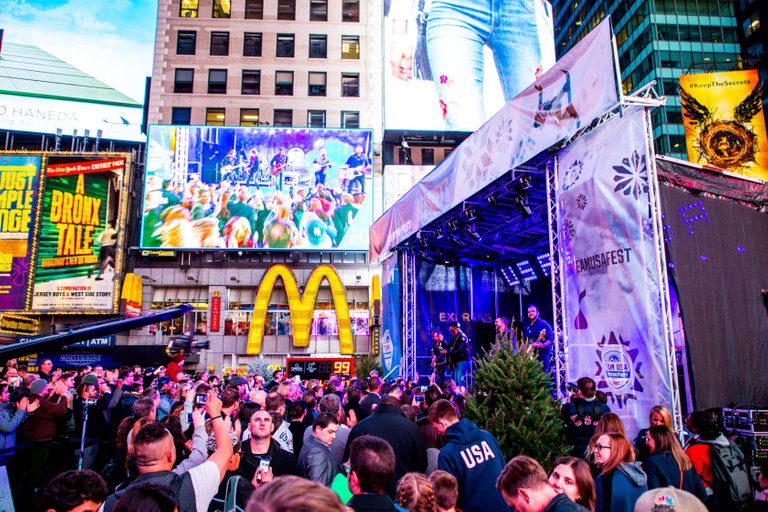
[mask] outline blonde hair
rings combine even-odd
[[[295,476],[281,476],[258,487],[251,497],[246,508],[246,512],[301,512],[310,510],[314,512],[354,512],[343,504],[337,494],[319,483]]]
[[[663,418],[664,424],[668,429],[673,430],[673,426],[671,414],[669,410],[663,405],[656,405],[651,408],[649,414],[649,425],[654,413],[658,413]]]
[[[412,472],[404,475],[398,483],[396,491],[396,503],[410,512],[435,512],[436,508],[435,497],[432,482],[424,475],[420,473]]]
[[[622,421],[619,416],[614,413],[609,412],[602,415],[597,424],[595,432],[589,442],[586,452],[586,456],[589,461],[594,459],[595,448],[594,448],[598,438],[602,435],[610,433],[617,433],[625,437],[627,437]]]

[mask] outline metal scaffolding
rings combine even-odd
[[[564,263],[561,259],[560,242],[560,232],[558,223],[559,213],[559,202],[557,197],[558,181],[558,173],[557,158],[552,158],[547,163],[547,192],[549,243],[549,252],[551,264],[551,279],[553,314],[555,373],[556,397],[563,402],[569,396],[566,387],[568,374],[567,369],[568,362],[567,345],[565,341],[566,311],[564,306],[565,286],[561,272]]]
[[[409,248],[398,251],[399,266],[402,270],[402,302],[403,306],[402,319],[403,357],[403,373],[406,379],[416,379],[416,340],[416,290],[417,286],[416,279],[416,261],[414,251]]]

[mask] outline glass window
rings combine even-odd
[[[187,68],[179,68],[175,70],[174,89],[174,93],[192,93],[193,91],[194,70]]]
[[[208,92],[210,94],[226,94],[227,80],[227,69],[209,69]]]
[[[421,165],[434,165],[434,149],[430,148],[423,148],[421,151]]]
[[[667,108],[667,122],[675,124],[683,124],[683,119],[682,112],[680,108]]]
[[[359,59],[360,45],[360,40],[359,36],[342,36],[342,59]]]
[[[210,55],[215,56],[225,56],[229,54],[229,32],[211,32],[211,40]]]
[[[326,125],[326,112],[323,110],[309,110],[308,113],[307,126],[310,127],[324,128]]]
[[[181,0],[180,5],[180,17],[193,18],[198,18],[198,8],[199,0]]]
[[[292,71],[277,71],[275,77],[275,95],[293,95],[293,81],[294,75]]]
[[[206,108],[206,125],[219,126],[223,126],[225,123],[225,109],[221,108]]]
[[[670,148],[670,152],[680,153],[685,152],[686,148],[684,136],[680,135],[675,135],[669,134]]]
[[[287,126],[289,127],[293,125],[292,117],[293,113],[291,109],[275,109],[274,111],[273,126]]]
[[[342,0],[342,22],[360,22],[360,0]]]
[[[309,58],[327,58],[327,35],[323,34],[310,34],[309,39]]]
[[[359,112],[355,111],[341,111],[341,128],[360,128]]]
[[[296,8],[296,4],[295,0],[278,0],[278,5],[277,20],[295,20]]]
[[[328,17],[328,0],[310,0],[310,10],[309,17],[310,21],[327,21]]]
[[[745,36],[749,37],[760,28],[760,22],[759,13],[755,11],[748,19],[743,22],[743,29]]]
[[[171,124],[176,125],[191,125],[191,107],[172,107]]]
[[[309,72],[309,90],[308,92],[309,96],[326,96],[326,72]]]
[[[245,0],[245,19],[263,19],[264,4],[264,0]]]
[[[196,51],[196,31],[179,31],[177,35],[177,46],[176,51],[177,55],[194,55]]]
[[[246,95],[260,95],[260,70],[243,70],[242,79],[241,94]]]
[[[213,0],[213,18],[230,18],[231,12],[231,4],[230,0]]]
[[[277,34],[277,40],[276,57],[294,57],[295,43],[295,34]]]
[[[342,73],[342,97],[359,97],[360,95],[359,88],[360,90],[360,75],[357,73]]]
[[[259,109],[240,109],[240,126],[258,126],[259,116]]]
[[[244,35],[244,39],[243,56],[253,56],[260,57],[262,54],[262,33],[254,32],[246,32]]]
[[[224,312],[224,335],[229,336],[247,335],[250,327],[252,311],[230,310]]]

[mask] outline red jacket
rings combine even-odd
[[[48,441],[53,439],[56,431],[56,420],[67,412],[67,403],[65,398],[59,395],[54,393],[49,400],[36,394],[31,394],[28,401],[33,402],[38,399],[40,403],[39,408],[33,412],[29,419],[23,423],[18,428],[18,432],[21,437],[29,441]]]

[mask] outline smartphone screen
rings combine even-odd
[[[269,471],[270,463],[271,461],[269,457],[261,457],[258,471],[257,472],[257,482],[261,482],[262,476]]]

